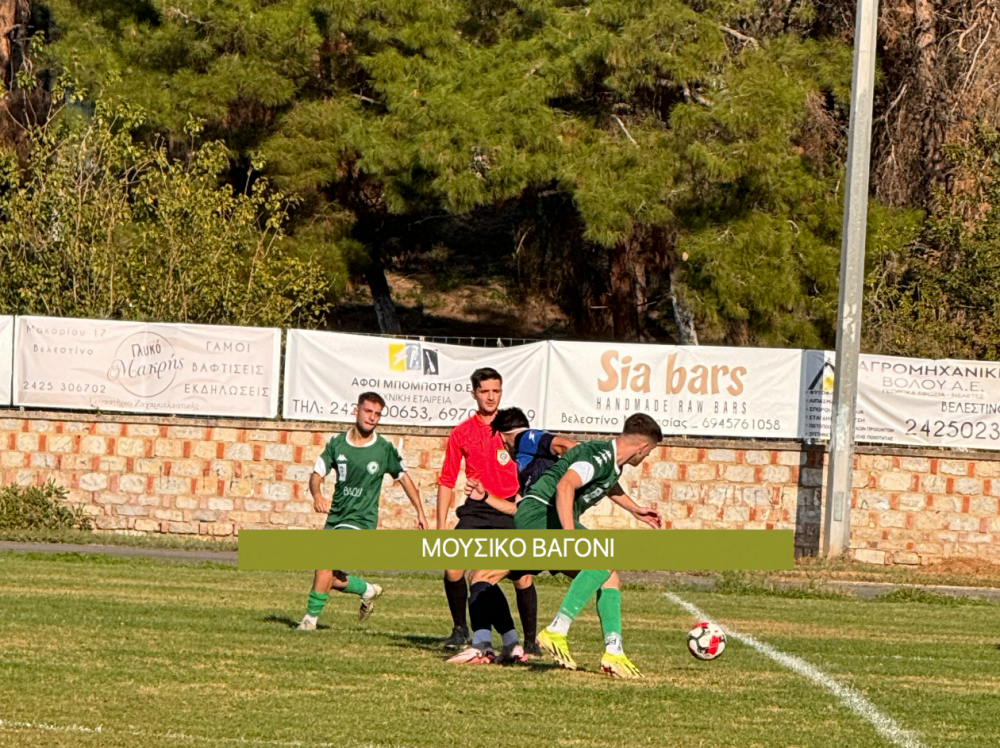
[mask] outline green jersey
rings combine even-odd
[[[402,459],[395,447],[380,435],[374,435],[364,446],[354,446],[348,440],[346,434],[338,434],[331,438],[315,463],[314,471],[323,477],[336,470],[336,486],[325,528],[376,529],[378,517],[378,507],[383,477],[387,473],[396,479],[406,470]]]
[[[556,528],[560,527],[556,510],[556,489],[561,478],[571,469],[581,477],[582,485],[576,490],[573,507],[574,520],[607,495],[618,481],[622,470],[617,464],[615,442],[591,441],[581,443],[570,449],[545,473],[532,484],[527,494],[519,505],[519,513],[523,504],[526,512],[534,509],[540,503],[546,506],[550,526],[554,518]]]

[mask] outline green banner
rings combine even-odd
[[[242,530],[239,535],[239,570],[388,569],[431,570],[444,569],[472,569],[569,570],[592,569],[637,570],[786,570],[794,568],[793,530],[720,530],[504,531],[338,530]]]

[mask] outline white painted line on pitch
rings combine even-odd
[[[0,719],[0,730],[33,730],[37,731],[93,734],[126,735],[139,738],[151,738],[168,741],[206,742],[253,746],[273,746],[277,748],[333,748],[337,744],[327,742],[309,743],[298,741],[286,741],[257,738],[201,736],[175,732],[153,732],[130,729],[105,729],[102,725],[93,728],[79,725],[57,725],[44,723],[13,721]]]
[[[751,647],[782,665],[826,688],[842,701],[845,706],[872,724],[878,733],[894,744],[903,748],[927,748],[911,732],[902,728],[890,717],[882,713],[860,693],[851,687],[839,683],[813,665],[796,656],[786,654],[763,642],[749,635],[740,633],[723,626],[727,635]],[[709,621],[714,620],[695,606],[672,593],[666,591],[665,596],[673,602],[686,610],[701,621]]]

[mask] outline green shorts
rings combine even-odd
[[[336,518],[328,517],[324,525],[323,529],[326,530],[332,529],[337,530],[356,530],[367,529],[359,526],[356,522],[343,522]]]
[[[532,497],[525,497],[518,505],[514,518],[515,530],[559,530],[563,529],[554,506],[549,506]],[[587,530],[575,516],[574,521],[574,528],[578,530]]]

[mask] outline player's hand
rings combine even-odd
[[[662,519],[658,511],[650,507],[637,506],[633,514],[637,519],[645,523],[656,530],[662,528]]]
[[[427,519],[423,516],[419,516],[416,523],[418,529],[422,530],[426,530],[428,526]]]
[[[468,498],[477,501],[481,501],[485,499],[487,494],[482,484],[478,479],[471,478],[466,481],[466,485],[465,487]]]
[[[326,514],[329,512],[329,506],[325,500],[321,496],[313,495],[313,503],[314,509],[317,513]]]

